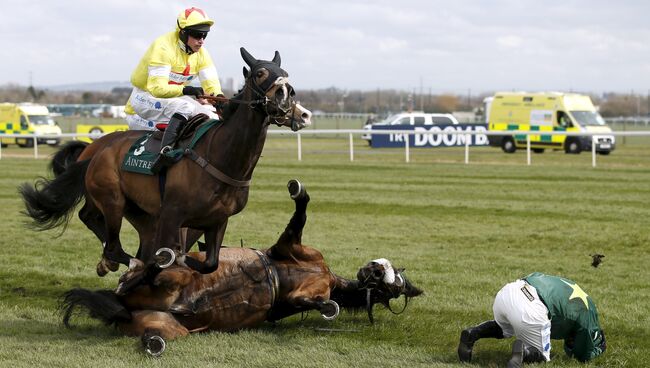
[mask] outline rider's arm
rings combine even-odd
[[[216,68],[206,48],[202,48],[199,53],[199,62],[197,67],[200,81],[202,87],[207,94],[211,94],[215,95],[223,94],[218,75]]]
[[[169,77],[172,67],[172,59],[174,55],[174,50],[168,50],[168,46],[162,43],[153,48],[148,64],[147,91],[157,98],[169,98],[182,96],[183,85],[175,84],[169,84]]]
[[[599,336],[600,331],[590,331],[584,328],[580,327],[576,332],[574,337],[571,339],[565,339],[564,349],[567,355],[575,357],[579,361],[584,362],[588,361],[598,356],[603,353],[603,344],[596,343],[602,341],[602,336]]]

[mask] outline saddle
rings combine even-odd
[[[160,130],[148,132],[135,141],[125,156],[121,166],[123,170],[131,172],[152,175],[151,167],[161,150],[161,140],[164,132]],[[210,119],[206,114],[198,114],[189,120],[181,129],[178,133],[175,142],[171,145],[176,148],[169,151],[164,154],[173,160],[173,162],[178,162],[183,156],[187,150],[191,150],[203,135],[212,127],[222,122],[221,120]]]
[[[187,147],[194,136],[194,134],[201,125],[209,120],[209,116],[201,113],[193,117],[186,122],[178,133],[176,139],[171,143],[172,147]],[[161,142],[165,130],[168,124],[158,124],[155,126],[159,129],[154,131],[153,132],[145,145],[145,151],[158,154],[162,149]]]

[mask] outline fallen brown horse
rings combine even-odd
[[[159,355],[164,349],[166,340],[187,335],[192,332],[208,330],[231,331],[257,326],[266,321],[274,321],[303,311],[318,310],[327,320],[338,316],[339,308],[367,308],[370,316],[374,303],[381,303],[389,307],[389,300],[405,295],[406,300],[423,293],[406,279],[401,270],[394,270],[386,260],[371,262],[359,270],[356,280],[345,279],[332,273],[317,249],[301,244],[302,231],[306,221],[306,211],[309,196],[298,181],[290,181],[289,189],[296,208],[291,220],[275,244],[268,249],[260,251],[247,248],[223,248],[220,254],[220,266],[214,273],[204,274],[176,264],[164,270],[154,266],[147,267],[147,275],[140,284],[122,296],[110,290],[96,291],[74,289],[66,293],[63,301],[64,323],[68,326],[75,307],[82,307],[90,311],[90,315],[108,324],[114,324],[124,334],[141,337],[146,351],[153,355]],[[204,253],[192,253],[199,260],[204,257]]]
[[[129,266],[130,270],[143,268],[154,261],[155,253],[162,248],[168,248],[181,255],[179,262],[203,273],[210,273],[218,267],[219,252],[229,217],[241,211],[247,204],[250,180],[263,148],[269,124],[273,123],[296,130],[310,124],[311,113],[294,101],[294,92],[287,79],[288,75],[280,66],[280,56],[277,50],[272,61],[257,60],[242,48],[240,53],[250,69],[244,68],[245,85],[239,94],[232,99],[222,122],[209,130],[187,155],[167,171],[164,195],[159,190],[160,182],[159,177],[125,171],[120,167],[126,154],[133,144],[144,133],[138,131],[116,132],[100,138],[87,147],[63,147],[52,164],[56,176],[53,180],[41,179],[33,185],[26,183],[20,189],[26,208],[26,212],[34,221],[34,226],[40,230],[50,229],[66,223],[78,203],[86,199],[78,216],[104,245],[103,258],[98,267],[98,273],[101,277],[109,271],[116,271],[119,263]],[[205,235],[206,255],[201,258],[186,257],[177,231],[182,227],[192,228]],[[123,217],[129,221],[139,233],[140,247],[135,259],[124,251],[119,237]]]

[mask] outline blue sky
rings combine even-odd
[[[457,93],[502,90],[562,90],[604,92],[609,91],[647,93],[650,88],[650,1],[553,0],[540,1],[518,0],[468,0],[446,1],[431,0],[373,1],[330,0],[200,1],[110,0],[101,2],[68,0],[37,0],[29,1],[0,0],[0,40],[3,46],[1,84],[12,83],[28,85],[31,77],[36,87],[106,81],[126,81],[150,42],[158,36],[174,28],[176,15],[188,6],[202,7],[216,22],[207,40],[207,47],[214,59],[221,77],[241,80],[243,62],[238,49],[244,45],[256,58],[269,59],[279,50],[293,85],[298,89],[327,88],[374,90],[378,88]]]

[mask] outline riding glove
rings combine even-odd
[[[215,107],[217,111],[223,111],[225,108],[227,104],[227,102],[225,101],[217,101],[214,103],[214,107]],[[221,94],[219,94],[215,97],[225,98],[225,95]]]
[[[204,95],[204,91],[202,87],[186,86],[183,89],[182,94],[185,95],[194,96],[196,97]]]

